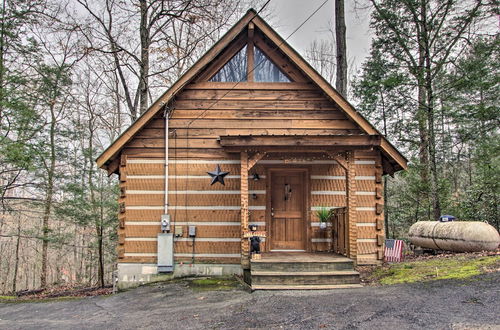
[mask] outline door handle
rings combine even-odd
[[[271,208],[271,217],[274,217],[274,208]]]

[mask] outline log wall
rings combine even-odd
[[[175,261],[191,261],[194,255],[195,262],[240,264],[240,154],[226,152],[219,146],[218,137],[224,135],[360,135],[360,129],[339,110],[337,106],[311,84],[299,83],[242,83],[232,90],[234,83],[201,83],[189,84],[169,107],[174,111],[169,123],[170,130],[169,153],[169,207],[174,227],[183,227],[183,236],[175,240]],[[131,262],[156,263],[156,236],[160,229],[160,217],[163,213],[164,185],[164,120],[159,113],[126,146],[121,152],[120,176],[122,195],[120,199],[119,262]],[[380,152],[355,152],[356,177],[357,246],[359,263],[375,263],[382,247],[378,244],[377,235],[383,234],[383,228],[377,226],[377,220],[382,218],[383,214],[377,214],[377,204],[383,205],[380,193],[381,180]],[[346,193],[345,170],[332,160],[321,161],[300,162],[300,166],[307,165],[310,169],[311,191],[309,217],[311,228],[310,246],[312,251],[327,251],[331,238],[321,230],[314,211],[321,206],[341,207],[346,205]],[[257,223],[262,230],[266,230],[266,179],[264,174],[266,166],[273,166],[280,158],[273,159],[266,158],[259,161],[250,174],[255,171],[261,175],[260,181],[249,180],[249,223]],[[230,173],[225,179],[225,186],[218,184],[211,186],[207,171],[213,171],[217,164]],[[194,244],[187,234],[187,225],[197,225],[197,236]]]

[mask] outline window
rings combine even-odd
[[[245,45],[242,49],[225,64],[209,81],[214,82],[240,82],[247,81],[246,70],[247,72],[247,46]]]
[[[257,82],[291,82],[288,78],[259,48],[255,47],[254,50],[255,57],[254,80]]]
[[[291,82],[289,78],[281,71],[279,67],[272,62],[258,47],[254,47],[254,66],[250,75],[252,78],[248,79],[247,74],[248,56],[247,47],[246,45],[227,62],[209,81],[214,82],[247,82],[248,80],[258,82]]]

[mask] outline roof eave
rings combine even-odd
[[[124,145],[133,138],[134,135],[152,119],[157,112],[165,105],[188,83],[235,38],[239,35],[248,24],[251,21],[281,49],[297,67],[298,67],[330,98],[339,106],[348,117],[359,125],[367,134],[382,137],[380,147],[383,152],[397,163],[396,170],[398,166],[402,169],[407,169],[407,159],[370,123],[306,61],[259,16],[255,10],[251,9],[181,77],[159,98],[152,104],[148,110],[144,113],[109,146],[96,160],[98,167],[110,170],[108,166],[120,152]]]
[[[407,159],[361,114],[337,91],[292,47],[267,24],[260,16],[256,16],[253,20],[254,24],[270,38],[285,54],[289,56],[290,60],[296,65],[322,90],[344,111],[349,118],[358,124],[368,135],[378,135],[382,137],[381,149],[393,159],[403,169],[407,169]]]

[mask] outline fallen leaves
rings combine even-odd
[[[32,290],[28,290],[17,292],[17,300],[26,300],[55,298],[70,297],[87,297],[104,295],[108,295],[112,293],[112,286],[107,286],[102,288],[98,287],[81,287],[63,286],[58,287],[53,287],[45,289]]]

